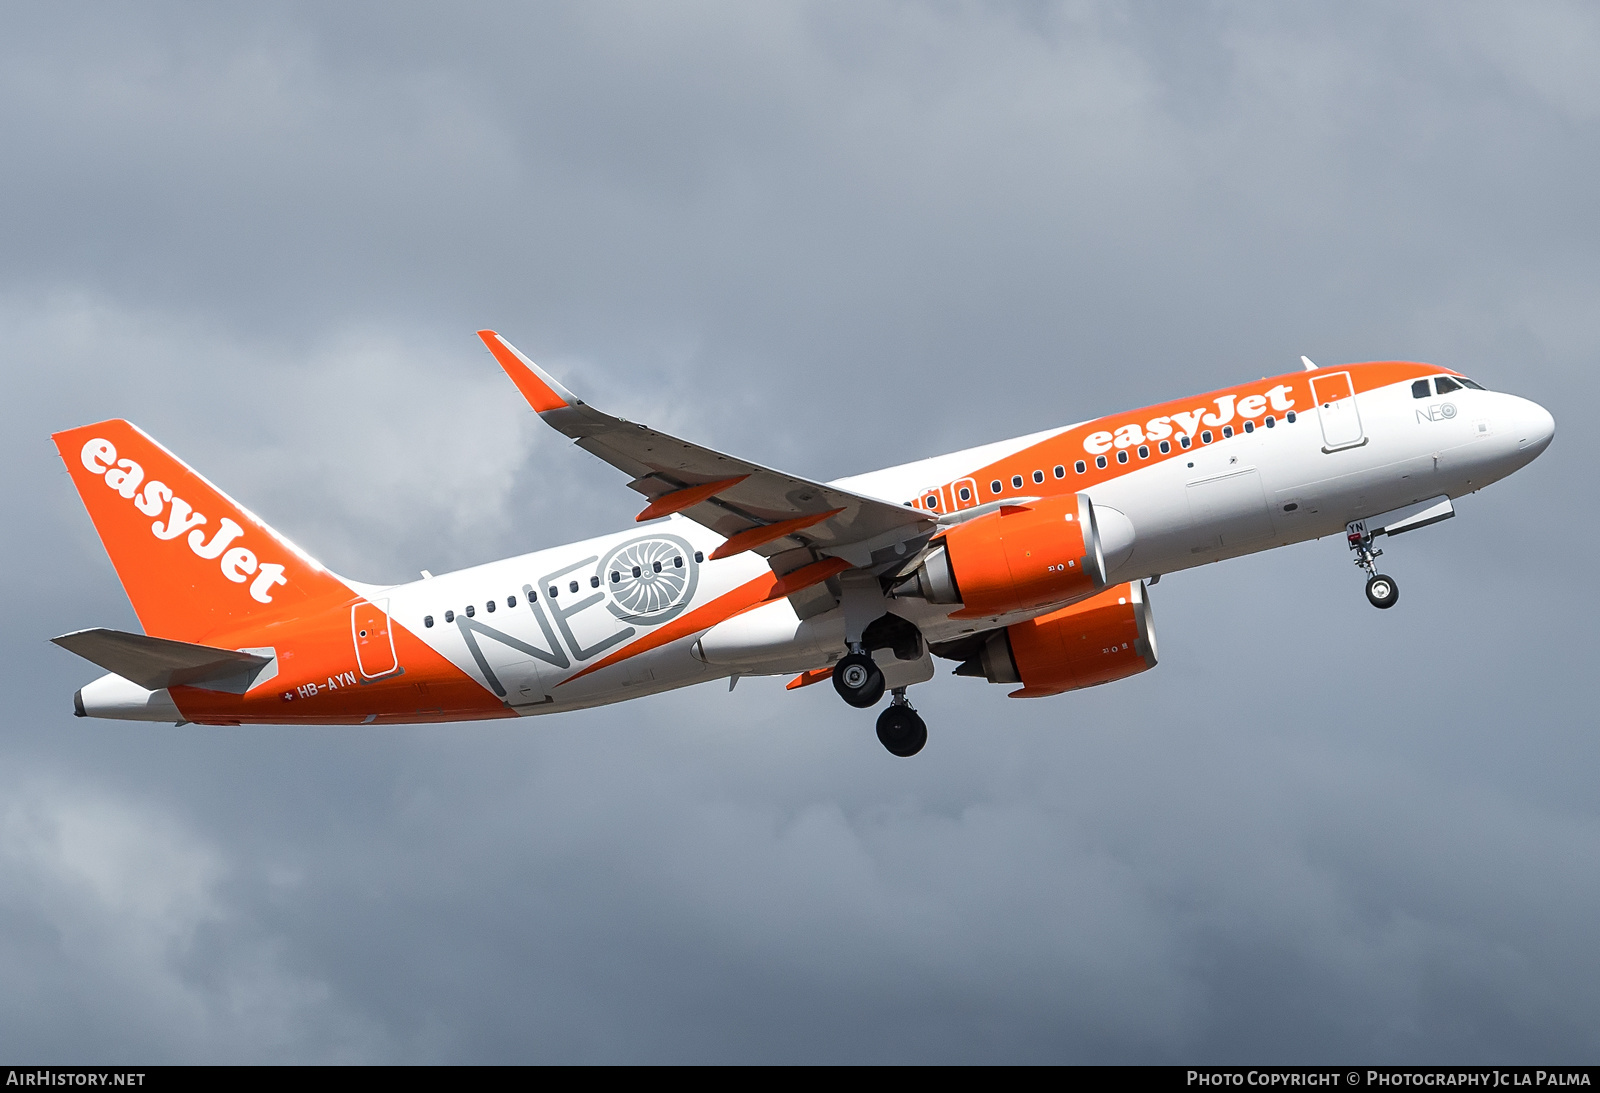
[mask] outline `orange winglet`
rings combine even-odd
[[[494,331],[486,329],[477,332],[480,338],[535,411],[540,413],[565,407],[569,403],[542,378],[526,360]]]
[[[693,506],[745,480],[749,475],[740,476],[679,489],[655,498],[635,518],[638,523],[676,513]]]
[[[824,512],[809,514],[793,519],[748,529],[729,538],[709,555],[710,560],[718,560],[739,554],[821,522],[843,511],[842,507]]]
[[[792,690],[811,685],[831,677],[834,671],[833,667],[804,671],[786,684],[786,690]]]

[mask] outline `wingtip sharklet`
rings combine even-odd
[[[582,404],[580,400],[551,375],[539,367],[491,328],[476,332],[496,360],[536,412],[541,413]]]

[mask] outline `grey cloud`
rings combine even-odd
[[[10,704],[0,735],[0,1046],[34,1059],[1374,1061],[1571,1062],[1594,1057],[1595,752],[1585,685],[1596,645],[1587,407],[1596,393],[1596,19],[1588,7],[1139,5],[298,5],[235,9],[156,4],[13,9],[0,16],[2,450],[10,473],[4,586]],[[841,475],[1292,367],[1297,359],[1431,358],[1552,406],[1561,433],[1550,452],[1511,481],[1459,503],[1461,518],[1394,542],[1386,560],[1406,591],[1395,612],[1371,612],[1340,543],[1320,542],[1166,578],[1154,591],[1164,663],[1135,680],[1038,703],[945,675],[917,691],[933,740],[914,762],[893,761],[828,690],[747,679],[546,721],[390,730],[149,728],[72,720],[69,695],[95,672],[43,640],[81,625],[137,625],[47,438],[51,429],[128,416],[333,567],[359,579],[401,579],[623,526],[637,503],[618,478],[539,425],[471,335],[493,325],[599,405],[807,475]]]

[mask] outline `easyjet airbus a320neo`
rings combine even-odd
[[[1375,608],[1397,603],[1397,582],[1375,569],[1376,541],[1453,516],[1453,500],[1517,471],[1550,445],[1555,422],[1541,406],[1428,364],[1382,361],[1304,370],[824,484],[758,465],[607,414],[587,404],[492,331],[479,335],[542,420],[621,472],[646,502],[633,529],[394,586],[366,585],[330,572],[133,425],[114,419],[53,436],[146,633],[85,629],[53,640],[110,672],[74,695],[79,716],[209,724],[437,722],[565,712],[725,677],[788,674],[790,689],[829,679],[846,704],[866,709],[891,696],[876,722],[879,739],[894,755],[915,755],[928,736],[905,691],[935,674],[935,657],[955,662],[955,673],[1014,687],[1010,697],[1048,697],[1154,668],[1158,652],[1146,583],[1179,570],[1330,534],[1345,535]]]

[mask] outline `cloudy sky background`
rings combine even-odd
[[[1,539],[7,707],[0,736],[0,1057],[10,1061],[1593,1061],[1600,1047],[1600,802],[1594,722],[1595,362],[1600,355],[1600,14],[1591,4],[1135,4],[9,5],[0,12],[0,416],[10,532]],[[1530,469],[1458,505],[1460,518],[1387,547],[1402,603],[1375,613],[1341,543],[1325,540],[1166,578],[1153,593],[1164,663],[1135,680],[1039,703],[945,673],[914,693],[932,732],[923,755],[895,761],[832,691],[751,679],[540,721],[400,729],[180,728],[74,720],[69,697],[97,671],[45,641],[73,628],[137,625],[47,434],[109,416],[132,418],[333,568],[364,581],[402,580],[624,526],[638,505],[617,474],[541,428],[472,334],[492,325],[600,405],[803,475],[838,476],[1319,362],[1397,357],[1435,361],[1551,407],[1559,437]]]

